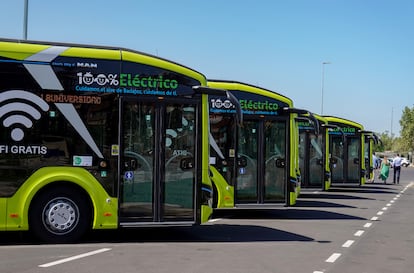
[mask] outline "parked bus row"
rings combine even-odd
[[[375,134],[364,130],[362,125],[342,118],[329,116],[320,116],[303,109],[294,109],[292,100],[275,92],[241,82],[229,81],[208,80],[208,86],[229,90],[239,101],[243,115],[243,123],[241,127],[236,126],[232,119],[231,104],[222,98],[210,97],[210,120],[211,132],[214,139],[211,146],[211,167],[214,196],[213,207],[218,209],[259,207],[294,206],[302,188],[329,190],[332,184],[348,184],[363,185],[367,179],[371,179],[373,174],[372,161],[372,146],[377,140]]]
[[[273,205],[294,206],[302,188],[312,187],[328,190],[333,183],[353,183],[362,185],[369,176],[371,145],[374,138],[372,133],[364,131],[362,125],[341,118],[318,116],[304,109],[295,109],[292,99],[270,90],[237,81],[209,80],[201,73],[187,67],[162,58],[123,48],[0,39],[0,231],[30,231],[41,240],[52,242],[69,242],[79,239],[91,229],[110,229],[147,226],[201,224],[209,220],[214,209]]]

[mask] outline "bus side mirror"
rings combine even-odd
[[[180,160],[180,167],[182,170],[186,170],[193,169],[194,167],[194,161],[193,157],[187,157]]]

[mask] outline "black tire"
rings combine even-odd
[[[39,239],[46,242],[61,243],[73,242],[78,240],[91,228],[91,207],[85,194],[73,187],[67,186],[61,187],[54,187],[45,191],[40,193],[32,202],[29,214],[29,227],[31,232]]]

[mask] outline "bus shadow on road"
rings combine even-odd
[[[282,230],[256,225],[217,224],[209,224],[205,225],[186,227],[163,227],[141,228],[133,228],[114,230],[98,230],[92,231],[83,239],[71,244],[90,244],[113,243],[184,243],[211,242],[215,243],[226,242],[256,242],[279,241],[314,241],[314,239],[309,237]],[[13,234],[13,236],[5,240],[0,240],[0,246],[15,245],[48,245],[48,243],[40,242],[33,238],[27,235],[24,238],[17,234]]]
[[[215,212],[214,215],[215,218],[240,219],[250,219],[273,220],[294,219],[317,220],[365,220],[367,219],[355,216],[346,214],[329,211],[313,209],[303,209],[292,207],[293,208],[280,209],[276,209],[272,210],[268,209],[240,210],[234,209],[232,210]]]
[[[355,206],[346,205],[342,204],[317,200],[307,200],[299,199],[301,200],[297,200],[295,207],[322,207],[341,208],[355,208]]]
[[[86,243],[100,242],[119,243],[123,243],[127,242],[134,243],[140,242],[145,243],[157,242],[162,243],[190,243],[207,242],[211,243],[232,242],[256,242],[279,241],[314,241],[314,239],[306,236],[268,227],[253,225],[217,224],[209,224],[200,226],[186,227],[160,227],[149,229],[129,229],[121,231],[109,231],[98,233],[95,232],[94,239],[89,239]]]
[[[334,193],[325,192],[321,193],[301,193],[298,200],[307,199],[344,199],[353,200],[351,199],[360,200],[372,200],[372,198],[363,197],[359,196],[350,195],[346,194],[342,194]]]
[[[356,193],[377,194],[395,194],[401,189],[396,187],[394,184],[389,184],[377,183],[379,184],[373,183],[368,184],[370,185],[366,185],[358,187],[346,186],[336,186],[329,189],[329,192],[334,193],[342,192],[343,193]]]

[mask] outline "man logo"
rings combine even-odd
[[[22,125],[27,128],[30,128],[34,125],[31,119],[40,120],[41,114],[38,109],[31,105],[32,104],[38,107],[45,112],[49,110],[49,106],[44,100],[37,96],[29,92],[20,90],[11,90],[0,93],[0,104],[4,104],[0,108],[0,119],[3,119],[3,127],[14,127],[11,132],[11,138],[15,141],[21,141],[24,137],[24,132],[19,125]]]

